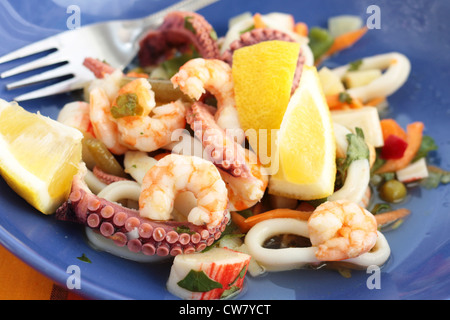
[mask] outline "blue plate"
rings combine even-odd
[[[432,163],[450,171],[450,140],[449,136],[450,112],[450,90],[448,90],[450,69],[450,25],[447,21],[450,11],[450,2],[422,0],[413,1],[393,0],[378,1],[306,0],[263,1],[255,0],[222,0],[199,12],[210,21],[220,36],[225,33],[229,18],[245,11],[265,13],[275,11],[292,13],[297,21],[304,21],[310,26],[326,26],[327,17],[343,14],[354,14],[366,19],[372,14],[366,10],[372,4],[380,6],[381,28],[371,30],[354,48],[342,52],[329,62],[338,65],[374,54],[396,51],[406,54],[412,62],[412,71],[407,83],[389,99],[392,109],[388,116],[396,118],[403,126],[412,121],[424,121],[427,133],[436,140],[440,150],[432,153]],[[450,225],[450,187],[442,184],[438,189],[430,190],[414,188],[404,205],[412,210],[412,214],[398,229],[384,233],[392,248],[392,256],[382,269],[380,289],[369,289],[366,283],[370,275],[363,271],[353,272],[349,279],[332,270],[300,270],[272,273],[256,278],[247,277],[245,290],[237,299],[448,299],[450,284],[450,245],[448,233]],[[3,245],[25,262],[64,286],[72,273],[68,267],[75,264],[81,269],[81,294],[94,299],[177,299],[164,288],[170,269],[170,263],[158,263],[150,266],[121,259],[92,249],[86,243],[82,227],[57,221],[53,217],[39,214],[19,197],[0,178],[0,240]],[[5,0],[0,2],[0,56],[24,45],[65,30],[68,17],[67,6],[75,4],[81,8],[81,24],[109,19],[142,17],[164,7],[175,1],[149,0],[124,1],[120,0],[97,1],[77,0],[43,0],[38,2],[26,0]],[[22,106],[33,112],[38,111],[53,118],[65,103],[74,99],[73,95],[65,94],[54,97],[23,102]],[[24,76],[16,76],[10,79],[0,79],[0,97],[9,100],[26,90],[22,89],[12,92],[5,91],[5,84]],[[0,65],[0,72],[29,60],[29,58]],[[76,259],[85,254],[92,262],[86,263]]]

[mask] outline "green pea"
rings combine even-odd
[[[393,203],[399,202],[405,198],[407,194],[407,190],[404,184],[397,180],[393,179],[386,182],[380,187],[379,192],[380,198],[388,202]]]

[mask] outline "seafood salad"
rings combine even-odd
[[[98,57],[85,57],[83,68],[90,69],[95,77],[83,90],[84,99],[63,105],[55,124],[45,124],[75,138],[69,166],[75,168],[64,196],[53,202],[48,211],[37,209],[63,222],[83,224],[89,243],[96,249],[142,263],[172,262],[166,289],[181,299],[227,299],[240,293],[248,276],[257,277],[266,273],[305,268],[319,269],[326,267],[343,273],[376,266],[381,268],[392,254],[383,232],[394,232],[412,212],[401,205],[411,187],[435,187],[448,182],[449,173],[426,162],[428,153],[437,149],[432,137],[425,135],[426,124],[416,120],[403,129],[394,119],[384,117],[384,111],[390,107],[388,100],[408,79],[411,69],[409,58],[399,51],[367,56],[335,68],[327,67],[326,62],[342,50],[357,50],[358,42],[368,30],[357,16],[334,16],[328,29],[310,26],[287,13],[244,13],[231,19],[226,33],[219,37],[210,23],[198,13],[177,11],[168,14],[159,28],[148,32],[142,39],[137,60],[123,71]],[[6,116],[20,106],[0,100],[0,135],[6,135]],[[5,168],[0,169],[6,181],[15,181]],[[10,183],[16,191],[21,183]]]

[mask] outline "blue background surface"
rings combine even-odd
[[[225,34],[229,18],[245,11],[267,13],[275,11],[292,13],[297,21],[304,21],[310,26],[325,26],[329,17],[342,14],[353,14],[368,19],[367,6],[374,4],[381,8],[381,30],[370,30],[354,48],[342,52],[326,63],[332,66],[337,66],[366,56],[393,51],[398,51],[408,55],[412,65],[411,75],[406,84],[389,99],[391,108],[387,115],[396,119],[403,126],[412,121],[424,121],[426,129],[425,133],[436,140],[440,150],[431,154],[432,163],[450,171],[450,89],[450,24],[446,21],[450,11],[450,2],[443,0],[398,1],[290,0],[267,1],[255,0],[222,0],[200,11],[215,28],[219,36]],[[384,233],[392,249],[392,256],[382,269],[380,289],[369,290],[366,285],[368,275],[364,271],[352,273],[351,278],[346,278],[331,270],[300,270],[272,273],[256,278],[247,277],[245,290],[237,299],[448,299],[450,286],[449,233],[450,187],[446,185],[434,190],[414,188],[403,206],[412,210],[412,214],[398,229]],[[69,275],[66,271],[69,265],[76,264],[81,268],[82,286],[80,293],[95,299],[177,299],[164,288],[170,271],[170,262],[147,265],[124,260],[92,249],[86,243],[82,227],[56,221],[53,217],[39,214],[23,201],[0,178],[0,242],[21,259],[64,286]],[[81,25],[110,19],[143,17],[176,1],[158,0],[149,1],[139,0],[130,1],[116,0],[93,1],[81,0],[43,0],[39,1],[21,0],[0,0],[0,56],[27,44],[66,30],[67,6],[75,4],[81,8]],[[75,99],[71,93],[20,103],[25,108],[54,118],[64,104]],[[19,89],[12,92],[5,91],[5,85],[25,75],[0,80],[0,97],[8,101],[29,89]],[[0,65],[0,72],[31,59],[27,58]],[[85,264],[76,258],[85,255],[93,262]]]

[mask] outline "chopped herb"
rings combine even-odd
[[[246,271],[246,266],[244,266],[241,270],[238,275],[229,285],[229,286],[233,286],[240,278],[244,278]]]
[[[192,23],[192,20],[195,18],[192,16],[186,16],[184,20],[184,28],[190,31],[195,35],[196,33],[196,31]]]
[[[360,59],[355,61],[354,61],[349,64],[348,72],[349,71],[357,71],[360,67],[362,63],[362,60]]]
[[[143,108],[139,104],[137,95],[134,93],[128,93],[117,96],[116,104],[111,109],[111,113],[114,118],[120,118],[130,116],[137,116],[143,114]]]
[[[422,139],[421,145],[412,162],[414,162],[422,158],[427,157],[427,156],[429,152],[437,150],[439,148],[438,147],[432,137],[424,135]]]
[[[339,101],[343,103],[350,103],[348,104],[352,103],[352,99],[353,100],[351,96],[346,92],[340,92],[339,95]]]
[[[385,203],[377,203],[370,212],[375,215],[383,211],[390,210],[391,208],[391,206],[389,204]]]
[[[361,128],[355,128],[356,134],[351,133],[347,135],[348,146],[346,156],[345,158],[340,158],[336,161],[339,179],[336,179],[336,187],[341,187],[345,181],[348,169],[350,165],[353,161],[364,159],[369,159],[369,150],[367,144],[365,143],[364,136],[363,132]]]
[[[374,174],[377,170],[383,166],[386,161],[386,160],[381,158],[381,153],[382,149],[381,148],[377,148],[376,151],[376,159],[371,169],[371,173]]]
[[[132,166],[133,168],[137,168],[137,167],[134,163]]]
[[[185,53],[180,55],[176,55],[176,56],[163,62],[161,65],[166,72],[169,77],[171,77],[176,74],[179,70],[179,68],[189,60],[200,57],[199,53],[194,49],[192,49],[192,52]]]
[[[79,258],[79,260],[87,263],[91,263],[91,260],[83,253],[81,257],[77,257],[78,260]]]
[[[228,289],[224,290],[221,296],[220,295],[220,299],[225,299],[229,298],[241,290],[240,289],[238,286],[233,286]]]
[[[252,210],[248,209],[240,211],[237,212],[245,218],[248,218],[253,215],[253,214]]]
[[[190,227],[184,226],[179,226],[175,228],[174,227],[174,231],[175,231],[180,234],[185,233],[186,233],[191,235],[195,233],[195,232],[192,231],[188,228]]]
[[[210,36],[213,40],[217,41],[215,40],[218,40],[218,37],[216,32],[213,28],[210,32]]]
[[[203,271],[199,271],[191,270],[184,279],[180,280],[177,284],[181,287],[192,292],[206,292],[215,289],[219,288],[223,288],[222,284],[209,278]]]
[[[241,31],[240,30],[240,34],[244,34],[244,33],[252,31],[254,28],[255,30],[255,26],[253,25],[249,27]]]

